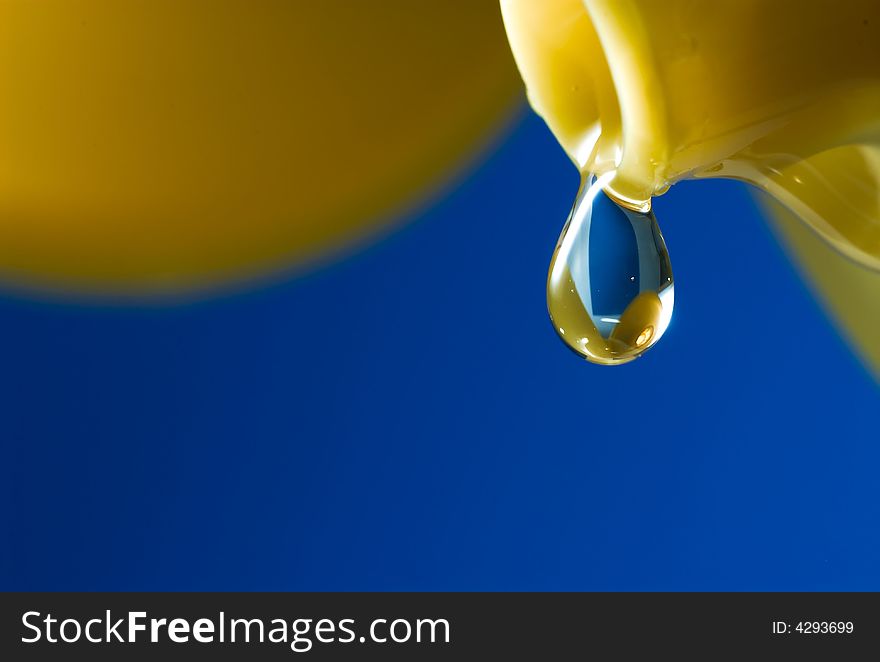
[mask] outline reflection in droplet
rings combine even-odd
[[[636,347],[641,347],[644,345],[652,338],[654,329],[653,330],[653,326],[649,325],[642,332],[638,337],[635,342]]]
[[[566,345],[591,362],[608,365],[624,363],[635,359],[660,339],[670,322],[673,307],[674,287],[669,256],[653,212],[639,213],[617,205],[602,190],[602,182],[588,175],[584,180],[553,256],[547,283],[548,310],[555,327]]]

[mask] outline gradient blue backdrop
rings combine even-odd
[[[677,275],[673,325],[657,348],[634,364],[608,370],[582,363],[557,340],[545,314],[544,283],[548,259],[577,187],[576,173],[539,119],[527,115],[498,150],[458,187],[405,227],[349,259],[300,279],[184,307],[120,309],[41,304],[13,298],[0,299],[0,514],[0,589],[192,589],[880,589],[879,389],[835,333],[779,248],[744,186],[727,182],[683,183],[655,202]]]

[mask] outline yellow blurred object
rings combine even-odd
[[[767,196],[763,201],[771,215],[784,243],[791,249],[796,262],[824,305],[840,323],[842,333],[855,347],[858,354],[873,371],[874,376],[880,381],[880,341],[878,331],[880,327],[880,272],[870,270],[834,250],[790,211]]]
[[[873,269],[880,269],[880,4],[873,0],[720,0],[709,2],[682,0],[500,0],[509,40],[532,103],[581,172],[610,176],[604,190],[621,204],[641,212],[650,208],[651,196],[660,195],[679,179],[694,177],[728,177],[753,182],[795,213],[841,253]],[[843,292],[858,283],[867,306],[834,306],[850,329],[867,329],[880,308],[880,277],[866,276],[862,267],[825,269],[820,249],[790,232],[795,249],[816,255],[805,259],[821,289]],[[851,331],[866,355],[880,362],[880,334]]]
[[[104,293],[148,294],[203,288],[279,270],[376,230],[419,200],[469,157],[512,108],[520,90],[495,2],[466,0],[420,3],[397,0],[322,0],[318,2],[278,0],[0,0],[0,271],[4,282],[29,287]]]

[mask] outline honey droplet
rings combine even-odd
[[[584,179],[553,256],[547,282],[548,310],[555,329],[568,347],[589,361],[605,365],[621,364],[635,359],[655,344],[662,336],[670,322],[674,303],[674,285],[670,261],[666,246],[653,212],[640,213],[618,205],[603,192],[601,184],[592,175]]]

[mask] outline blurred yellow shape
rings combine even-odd
[[[770,198],[766,196],[763,201],[781,235],[783,242],[791,249],[794,259],[811,285],[840,327],[843,334],[854,346],[857,353],[873,371],[874,376],[880,380],[880,282],[880,273],[865,268],[832,248],[790,211]]]
[[[298,1],[276,0],[0,0],[0,261],[0,279],[25,287],[116,294],[147,294],[198,289],[269,273],[305,261],[376,231],[422,199],[487,140],[513,106],[520,90],[495,2],[465,0],[434,2],[343,0]]]

